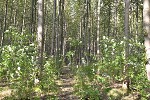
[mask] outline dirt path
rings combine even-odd
[[[65,66],[61,69],[61,73],[60,78],[57,82],[58,85],[60,90],[59,89],[59,93],[58,97],[59,95],[59,100],[79,100],[79,98],[78,97],[74,95],[73,85],[75,84],[72,72],[71,71],[70,67],[66,66]]]

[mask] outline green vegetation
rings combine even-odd
[[[149,22],[150,18],[149,11],[146,5],[149,0],[75,0],[0,0],[0,100],[75,100],[150,100],[150,83],[147,78],[145,64],[149,59],[147,56],[149,52],[145,53],[144,40],[144,36],[150,34]],[[150,37],[147,37],[148,42],[150,41]],[[147,44],[150,48],[150,43]]]
[[[21,34],[15,30],[11,29],[6,32],[5,31],[5,36],[10,39],[11,39],[11,43],[12,44],[8,43],[4,46],[1,49],[1,57],[0,67],[1,65],[0,74],[1,75],[0,80],[5,83],[3,84],[8,84],[9,88],[9,90],[10,88],[12,93],[11,96],[15,99],[19,99],[26,98],[31,99],[35,97],[33,96],[40,96],[41,94],[56,93],[57,91],[57,87],[55,83],[55,81],[57,78],[57,74],[58,72],[53,59],[48,58],[45,56],[43,68],[42,73],[42,77],[40,82],[38,83],[37,73],[41,70],[40,69],[36,67],[36,50],[35,43],[30,43],[28,39],[32,38],[31,37],[25,34]],[[7,97],[6,100],[8,99]]]

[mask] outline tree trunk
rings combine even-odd
[[[44,31],[43,18],[44,17],[43,15],[44,13],[43,12],[44,8],[43,10],[44,6],[44,0],[38,0],[38,20],[37,35],[37,54],[38,52],[37,61],[37,66],[40,70],[41,69],[42,72],[43,62],[43,37],[44,33],[43,35]]]
[[[149,15],[150,9],[150,4],[149,6],[150,1],[148,0],[143,0],[143,20],[144,24],[143,22],[145,31],[147,33],[149,38],[150,38],[150,25],[149,27],[150,23],[150,13]]]
[[[21,32],[23,33],[25,29],[25,21],[26,9],[26,2],[28,1],[24,0],[24,1],[23,5],[24,3],[23,7],[24,6],[23,10],[22,19],[22,27]]]
[[[64,45],[64,0],[60,0],[61,5],[60,3],[61,7],[60,12],[60,55],[64,56],[63,52],[64,48],[63,49]]]
[[[125,0],[125,18],[124,22],[125,26],[125,60],[124,73],[126,77],[126,71],[128,67],[128,63],[129,49],[129,9],[130,1],[129,0]]]
[[[114,25],[113,36],[117,36],[117,31],[118,25],[117,27],[118,20],[117,16],[118,18],[118,0],[114,0],[115,6],[114,11],[115,9],[114,20]]]
[[[35,30],[34,27],[35,29],[34,25],[35,23],[34,24],[35,20],[35,13],[34,15],[35,11],[36,3],[35,5],[36,0],[31,0],[31,22],[30,33],[33,34]]]
[[[138,12],[139,7],[139,0],[137,0],[136,5],[136,34],[135,39],[137,44],[138,40],[138,33],[139,35],[138,28],[139,28],[138,25],[138,21],[139,17],[138,19],[139,11]]]
[[[146,53],[147,63],[146,64],[146,68],[148,80],[150,80],[150,13],[149,15],[150,9],[150,1],[148,0],[143,0],[143,17],[144,31],[146,32],[147,36],[146,38],[145,36],[145,42],[144,42]]]
[[[1,36],[1,40],[0,43],[1,41],[1,46],[3,46],[4,38],[4,32],[6,31],[7,25],[7,20],[8,8],[8,0],[6,0],[5,5],[5,9],[4,22],[4,26],[3,31]]]
[[[111,7],[111,3],[109,3],[108,14],[108,19],[109,19],[107,23],[108,25],[108,29],[107,36],[109,37],[110,36],[112,32],[111,31],[111,26],[112,28],[111,23],[111,19],[112,21],[111,16],[111,12],[112,8]]]
[[[88,54],[88,61],[90,64],[91,58],[91,46],[92,48],[91,44],[92,46],[91,41],[91,21],[92,23],[91,18],[91,0],[89,0],[88,5],[89,12],[88,17],[89,15],[88,19],[88,23],[89,23],[87,27],[88,37],[88,44],[87,48],[88,46],[88,52],[87,50]]]
[[[52,33],[51,46],[51,55],[55,55],[54,52],[55,54],[55,50],[54,47],[55,49],[55,45],[56,31],[56,10],[57,0],[53,0],[53,26]]]
[[[97,43],[96,50],[97,48],[96,52],[98,59],[100,56],[100,11],[101,5],[100,7],[101,3],[101,0],[98,0],[97,14],[97,38],[96,36],[97,40],[96,38],[97,42],[96,45]]]
[[[13,16],[12,18],[14,9],[13,7],[14,5],[14,0],[11,1],[11,6],[10,17],[9,16],[10,21],[10,25],[12,25],[13,21]]]

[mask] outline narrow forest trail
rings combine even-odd
[[[58,96],[59,100],[79,100],[79,98],[78,97],[74,95],[74,91],[73,87],[75,83],[74,78],[74,76],[70,67],[66,66],[64,66],[63,68],[62,66],[60,77],[58,81],[57,80],[57,84],[59,87],[59,91]]]

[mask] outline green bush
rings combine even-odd
[[[15,46],[7,45],[2,48],[1,59],[2,57],[1,63],[2,69],[0,71],[1,76],[4,76],[10,84],[12,89],[17,89],[16,92],[23,96],[25,92],[27,92],[31,91],[33,84],[34,86],[35,72],[35,56],[35,52],[31,52],[36,50],[33,49],[32,47],[32,45],[26,46]],[[32,49],[34,50],[29,51],[31,50],[28,49]]]
[[[126,77],[129,77],[130,81],[130,88],[132,93],[133,91],[133,90],[141,94],[143,98],[144,98],[148,97],[149,91],[148,93],[149,86],[150,86],[148,81],[147,80],[145,66],[145,56],[144,47],[142,43],[138,42],[133,39],[129,40],[129,53],[128,58],[129,59],[125,60],[125,50],[124,43],[125,45],[124,39],[120,40],[116,40],[116,39],[111,37],[103,36],[103,40],[100,41],[102,42],[101,47],[102,56],[101,60],[87,66],[82,66],[78,68],[76,74],[77,84],[75,85],[75,89],[77,89],[77,94],[81,96],[81,97],[85,97],[87,94],[91,96],[92,97],[97,97],[94,95],[103,95],[108,93],[101,93],[104,92],[109,92],[107,91],[102,91],[108,88],[112,85],[112,83],[122,82]],[[127,70],[126,68],[126,73],[122,72],[124,71],[124,66],[125,66],[128,65]],[[98,72],[98,74],[95,73]]]
[[[43,73],[42,76],[43,77],[37,77],[37,73],[41,70],[40,69],[36,67],[36,54],[37,56],[36,50],[36,46],[34,42],[31,42],[30,44],[29,38],[32,38],[27,36],[30,36],[24,33],[25,34],[22,34],[18,33],[15,29],[11,28],[11,29],[6,31],[5,33],[5,37],[9,37],[6,39],[10,39],[12,43],[11,45],[8,41],[0,50],[1,53],[0,58],[0,68],[1,66],[0,72],[0,76],[1,76],[0,80],[4,80],[8,82],[10,84],[9,87],[13,90],[13,94],[12,94],[14,99],[31,98],[33,98],[33,96],[37,96],[40,94],[38,93],[56,92],[57,90],[55,83],[56,76],[57,70],[56,71],[54,60],[50,59],[44,59],[44,61],[42,73]],[[37,79],[39,78],[40,82],[37,84],[35,84],[35,80],[39,80]]]
[[[76,83],[74,87],[77,95],[78,95],[82,98],[86,98],[87,97],[91,99],[97,99],[99,96],[99,92],[98,88],[95,88],[95,82],[96,76],[95,78],[96,72],[95,73],[96,69],[97,71],[96,66],[90,65],[88,66],[81,66],[77,69],[75,79],[76,77]]]

